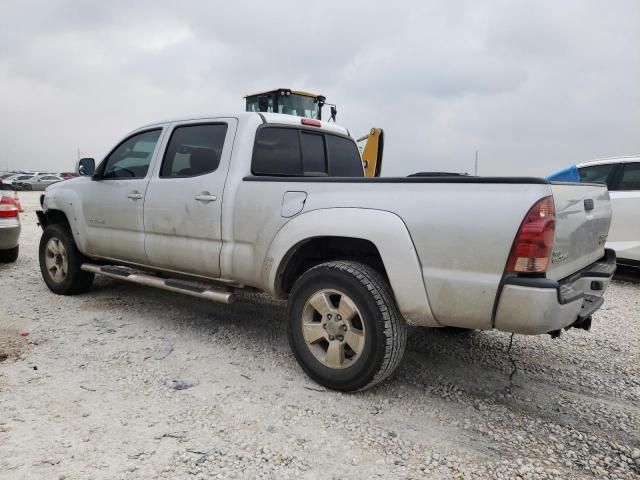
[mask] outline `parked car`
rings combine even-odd
[[[572,180],[585,183],[601,183],[607,185],[610,193],[611,203],[613,212],[611,225],[607,242],[607,247],[616,251],[617,260],[620,265],[640,268],[640,156],[627,156],[595,160],[579,164],[568,168],[549,177],[570,181]]]
[[[25,180],[19,181],[15,181],[14,183],[17,187],[17,189],[30,191],[31,190],[45,190],[49,185],[65,180],[61,176],[50,174],[39,174]]]
[[[27,174],[22,173],[20,174],[16,174],[3,179],[4,183],[10,186],[10,188],[14,190],[19,189],[18,184],[22,182],[31,179],[36,175],[27,173]]]
[[[21,227],[18,207],[12,197],[4,193],[0,192],[0,263],[13,262],[17,260],[19,252],[19,238]]]
[[[60,176],[65,180],[66,180],[77,177],[78,176],[77,173],[73,172],[63,172],[58,175]]]
[[[0,175],[0,190],[8,190],[12,189],[12,188],[11,184],[6,182],[6,179],[10,177],[15,176],[15,172],[7,172],[9,173],[4,173]]]
[[[93,159],[80,159],[77,172],[87,175],[50,186],[41,198],[42,210],[36,213],[43,230],[39,253],[41,273],[50,291],[68,296],[89,290],[96,274],[225,303],[233,302],[235,290],[251,287],[288,300],[288,341],[300,365],[314,380],[329,388],[345,391],[366,389],[388,377],[400,362],[406,345],[406,325],[490,329],[526,334],[558,333],[569,327],[588,329],[615,269],[615,254],[604,249],[611,213],[608,190],[603,185],[555,184],[540,178],[449,176],[366,178],[356,143],[347,130],[333,123],[286,115],[249,113],[158,123],[134,131],[117,144],[96,169]]]

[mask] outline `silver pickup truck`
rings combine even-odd
[[[50,186],[42,197],[38,219],[44,231],[40,243],[40,263],[43,279],[53,292],[65,295],[87,292],[97,274],[226,303],[233,301],[236,289],[254,288],[288,301],[287,331],[290,345],[300,365],[314,380],[329,388],[345,391],[366,389],[389,376],[401,361],[406,341],[406,325],[558,335],[563,328],[576,327],[588,329],[615,269],[615,254],[604,249],[611,216],[608,190],[603,185],[551,183],[539,178],[436,176],[397,178],[365,178],[357,146],[347,130],[332,123],[278,114],[245,113],[165,122],[144,126],[123,138],[96,168],[93,159],[82,159],[77,167],[82,177]]]

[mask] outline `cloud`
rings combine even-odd
[[[385,175],[402,175],[421,170],[471,171],[475,149],[479,150],[481,174],[542,175],[570,163],[597,157],[640,152],[640,7],[634,0],[606,4],[598,1],[388,2],[384,4],[326,1],[316,5],[290,1],[251,4],[185,1],[177,8],[175,2],[81,2],[60,0],[55,2],[4,2],[0,22],[0,140],[3,146],[0,167],[70,170],[78,151],[100,157],[126,132],[145,123],[175,116],[242,110],[242,95],[265,88],[286,87],[306,89],[324,94],[339,107],[338,121],[359,135],[375,125],[386,129]]]

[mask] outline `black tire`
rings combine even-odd
[[[90,289],[95,276],[93,273],[82,271],[80,267],[86,258],[81,254],[77,248],[71,232],[66,225],[57,223],[49,225],[46,227],[41,237],[39,248],[39,260],[41,273],[44,280],[50,290],[56,294],[65,295],[72,295],[85,292]],[[66,260],[66,271],[62,278],[55,278],[53,271],[47,268],[47,258],[51,259],[51,253],[47,247],[49,243],[52,239],[62,245],[65,254],[61,261]]]
[[[22,186],[22,190],[27,191],[31,191],[33,190],[33,186],[30,184],[25,184]]]
[[[289,297],[287,331],[290,346],[300,366],[316,382],[330,389],[348,392],[367,389],[389,377],[400,363],[405,349],[407,333],[406,323],[399,311],[389,284],[377,271],[366,265],[351,261],[333,261],[318,265],[308,270],[296,281]],[[364,341],[360,353],[352,355],[351,363],[339,368],[333,368],[322,362],[312,350],[321,352],[322,345],[308,344],[303,331],[303,319],[310,300],[321,291],[338,291],[352,301],[359,313],[349,322],[350,328],[354,328],[353,321],[361,325]],[[317,322],[326,322],[326,316],[315,311],[316,318],[321,317]],[[346,352],[351,353],[356,351],[344,346],[342,358],[346,358]],[[330,344],[329,337],[318,341],[327,343],[327,353]],[[346,333],[339,338],[346,341]],[[334,321],[341,318],[335,314]]]
[[[1,250],[0,251],[0,263],[11,263],[16,261],[19,255],[19,246],[17,246],[11,249]]]

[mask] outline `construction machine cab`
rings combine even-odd
[[[249,95],[245,97],[246,103],[246,111],[251,112],[267,112],[280,113],[318,120],[322,120],[322,108],[326,103],[326,97],[307,92],[281,88],[273,90]],[[330,119],[335,121],[337,110],[335,105],[327,104],[331,106],[331,110]]]

